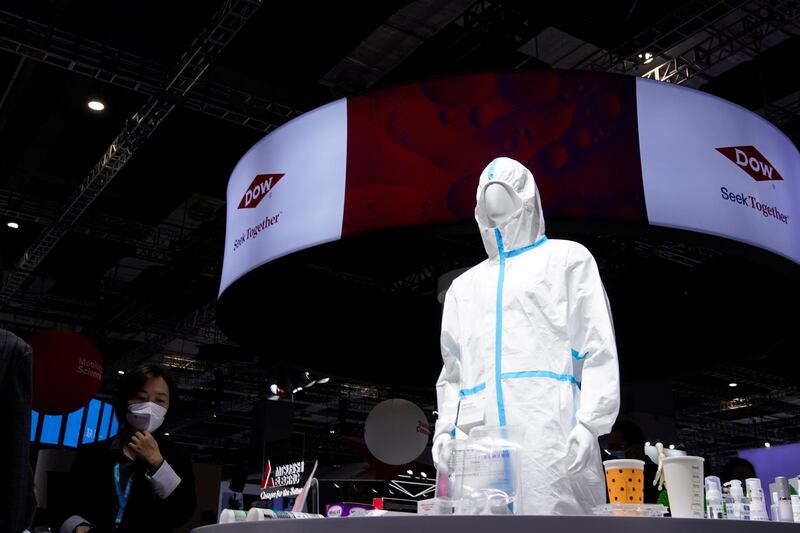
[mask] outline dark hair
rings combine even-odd
[[[143,363],[125,372],[120,381],[114,399],[114,409],[120,423],[124,424],[126,417],[129,399],[133,398],[147,381],[153,378],[163,378],[167,385],[169,390],[170,402],[170,408],[167,414],[172,411],[177,400],[176,390],[171,376],[166,372],[164,368],[154,363]]]
[[[639,426],[630,421],[621,420],[616,422],[613,426],[611,432],[620,434],[622,438],[629,446],[638,445],[644,446],[645,438],[643,433]]]

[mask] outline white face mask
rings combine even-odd
[[[137,431],[143,431],[152,432],[159,428],[162,424],[167,411],[167,409],[152,402],[144,402],[128,405],[127,421],[130,426]]]

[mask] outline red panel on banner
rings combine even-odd
[[[636,110],[635,81],[633,77],[564,71],[528,71],[497,74],[482,74],[415,83],[348,98],[348,151],[343,236],[398,225],[434,223],[472,219],[478,178],[484,167],[496,156],[515,158],[532,170],[539,188],[546,217],[585,218],[647,223],[639,153]]]

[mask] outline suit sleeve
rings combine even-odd
[[[441,339],[441,351],[443,362],[443,367],[436,385],[438,408],[438,418],[435,425],[434,440],[445,434],[450,434],[455,426],[459,398],[458,394],[460,383],[460,348],[458,336],[459,331],[457,301],[451,287],[446,294],[442,320]]]
[[[162,452],[166,462],[179,480],[178,484],[163,498],[157,494],[155,487],[151,484],[151,488],[156,494],[155,505],[160,508],[160,512],[170,527],[178,527],[186,523],[194,513],[196,505],[196,498],[194,477],[192,464],[189,455],[180,448],[171,446]]]
[[[608,433],[617,417],[620,403],[619,375],[617,351],[610,308],[595,260],[583,246],[577,246],[570,250],[567,259],[568,325],[575,367],[580,367],[581,395],[580,406],[576,414],[576,419],[596,436]]]

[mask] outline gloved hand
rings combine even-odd
[[[578,423],[569,434],[567,441],[567,458],[574,457],[568,469],[570,473],[580,472],[588,467],[592,458],[592,448],[596,438],[586,427]]]
[[[434,465],[438,471],[441,467],[443,470],[447,463],[448,458],[442,454],[446,444],[450,442],[453,439],[449,433],[442,433],[435,438],[432,444],[432,456]]]

